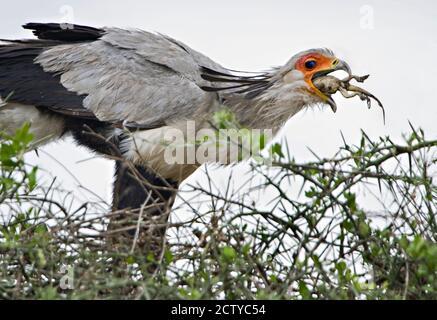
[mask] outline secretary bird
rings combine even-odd
[[[128,30],[116,28],[95,28],[78,25],[66,25],[51,23],[29,23],[22,27],[32,30],[37,39],[17,40],[4,40],[0,47],[0,93],[4,103],[0,110],[0,129],[12,133],[26,122],[31,123],[31,131],[39,145],[70,135],[78,143],[100,154],[121,157],[116,163],[113,209],[139,208],[147,200],[151,201],[158,196],[164,199],[172,199],[173,193],[168,186],[176,187],[202,164],[167,163],[164,159],[164,147],[160,140],[162,132],[173,127],[182,128],[187,121],[194,121],[197,130],[211,126],[210,119],[215,112],[224,106],[230,110],[241,125],[247,128],[271,129],[275,132],[291,117],[306,107],[321,104],[328,105],[335,111],[337,106],[331,96],[323,93],[313,84],[314,80],[337,70],[343,70],[351,74],[349,66],[327,49],[312,49],[296,54],[283,66],[267,72],[249,75],[227,69],[181,42],[165,35],[138,30]],[[147,183],[140,182],[123,163],[122,159],[128,159]],[[149,185],[165,187],[160,190],[150,191]]]

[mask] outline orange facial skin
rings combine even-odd
[[[312,91],[324,101],[325,101],[329,98],[315,87],[312,81],[313,76],[318,72],[323,71],[329,71],[334,69],[338,65],[339,61],[337,58],[316,53],[312,53],[307,55],[300,58],[296,63],[295,68],[300,71],[304,74],[304,79],[307,83]],[[315,67],[308,67],[312,65]]]

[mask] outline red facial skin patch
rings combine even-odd
[[[321,98],[324,102],[329,98],[315,87],[312,81],[312,77],[318,72],[322,71],[331,70],[336,67],[338,63],[338,59],[334,57],[330,56],[326,56],[318,53],[311,53],[302,57],[297,61],[295,65],[295,69],[301,71],[304,75],[304,79],[309,86],[311,91]],[[307,63],[311,61],[315,63]],[[310,68],[308,66],[314,66]]]

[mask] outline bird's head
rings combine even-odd
[[[300,53],[292,57],[286,65],[280,69],[277,75],[277,81],[285,86],[289,85],[295,90],[300,90],[304,89],[310,96],[316,102],[328,104],[333,110],[335,112],[337,107],[335,102],[331,96],[323,93],[314,85],[313,81],[318,78],[339,70],[347,72],[350,76],[351,70],[348,64],[336,57],[332,51],[328,49],[312,49]]]
[[[312,49],[300,53],[294,56],[282,67],[274,69],[268,72],[246,76],[235,74],[237,71],[222,72],[202,67],[202,79],[208,81],[209,86],[202,86],[205,91],[214,92],[221,92],[222,101],[241,113],[239,117],[246,125],[260,125],[276,127],[280,126],[292,116],[307,106],[322,104],[328,104],[335,113],[337,106],[331,96],[322,92],[314,85],[314,81],[318,78],[339,70],[345,71],[351,76],[351,70],[347,63],[337,58],[330,49]]]

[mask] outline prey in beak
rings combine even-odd
[[[326,53],[322,52],[312,52],[301,57],[297,62],[295,68],[302,73],[311,93],[315,95],[324,103],[328,104],[335,113],[337,109],[337,106],[330,94],[327,94],[315,86],[314,81],[327,76],[331,73],[336,71],[343,70],[350,76],[352,75],[351,69],[347,63],[337,58],[330,52]]]
[[[316,78],[313,83],[323,94],[330,97],[337,92],[339,92],[346,98],[352,98],[358,96],[362,101],[366,101],[369,108],[371,107],[371,99],[377,102],[383,113],[383,120],[385,124],[385,111],[384,107],[379,99],[375,96],[366,90],[354,85],[350,83],[351,79],[361,83],[368,79],[369,75],[359,77],[361,76],[350,75],[345,79],[341,80],[332,76],[326,75],[321,77]],[[330,100],[333,101],[332,97]]]
[[[320,88],[315,84],[319,78],[320,80],[333,72],[341,70],[347,72],[348,77],[353,77],[352,72],[350,67],[347,63],[343,61],[338,59],[334,59],[332,63],[332,67],[322,70],[315,72],[311,78],[311,83],[314,88],[317,92],[316,93],[321,97],[323,101],[329,105],[334,113],[337,111],[337,105],[332,96],[336,91],[330,88],[324,90]],[[329,86],[329,84],[326,85]]]
[[[332,97],[336,92],[340,92],[345,98],[351,98],[357,96],[362,100],[367,102],[367,106],[371,107],[371,100],[376,101],[383,111],[384,121],[385,123],[385,114],[383,106],[379,99],[367,91],[359,87],[350,84],[351,79],[363,83],[369,76],[360,77],[353,75],[350,66],[345,62],[330,54],[316,53],[313,52],[301,57],[297,62],[295,68],[303,73],[304,79],[308,85],[310,92],[318,97],[324,103],[328,104],[331,108],[333,112],[337,112],[337,105]],[[340,70],[345,71],[348,75],[346,78],[341,80],[329,74]]]

